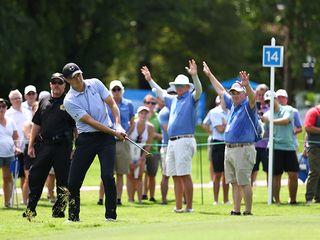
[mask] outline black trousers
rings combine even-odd
[[[68,181],[68,188],[70,193],[69,202],[69,220],[75,221],[79,219],[80,205],[80,190],[87,171],[92,163],[96,155],[99,157],[100,165],[101,178],[103,182],[105,191],[105,217],[116,219],[117,216],[116,211],[116,188],[114,176],[115,150],[115,140],[113,136],[99,132],[95,133],[83,133],[79,135],[76,141],[76,147],[71,164]]]
[[[28,208],[34,211],[41,196],[44,185],[50,170],[53,165],[55,173],[56,179],[57,196],[57,200],[53,207],[53,212],[57,213],[62,212],[65,210],[67,202],[65,200],[65,190],[64,190],[67,186],[67,182],[70,163],[70,156],[72,148],[71,142],[65,142],[58,144],[50,144],[40,143],[37,149],[36,153],[36,157],[30,169],[29,174],[29,188],[30,188]]]

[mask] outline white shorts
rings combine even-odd
[[[192,167],[192,158],[196,151],[196,142],[195,138],[181,138],[173,141],[169,140],[169,141],[167,149],[166,164],[167,176],[180,176],[191,175]]]
[[[167,147],[161,147],[160,151],[161,159],[161,165],[162,175],[163,175],[167,176],[166,165],[166,159],[167,151]]]

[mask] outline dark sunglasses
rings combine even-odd
[[[153,102],[149,101],[151,102],[147,101],[143,103],[146,103],[144,104],[150,105],[148,104],[156,105],[156,102]]]
[[[51,82],[51,84],[55,85],[56,84],[63,85],[64,83],[65,82],[59,79],[53,79],[49,82]]]
[[[35,95],[37,93],[33,92],[29,92],[25,95],[30,95],[28,96],[32,95]]]
[[[116,87],[111,90],[114,92],[121,91],[121,89],[122,88]]]
[[[5,108],[3,109],[7,108],[7,106],[2,104],[1,103],[0,108]]]

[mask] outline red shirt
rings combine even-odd
[[[305,128],[313,126],[316,126],[316,121],[318,116],[320,116],[320,106],[315,106],[317,107],[314,107],[308,110],[308,112],[306,114],[304,124]]]

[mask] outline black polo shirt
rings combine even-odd
[[[58,98],[54,98],[50,96],[44,98],[40,101],[38,109],[35,113],[34,118],[33,116],[32,122],[40,126],[40,134],[43,139],[50,139],[54,137],[72,137],[72,133],[75,126],[75,122],[72,118],[66,111],[63,105],[63,102],[65,95]]]

